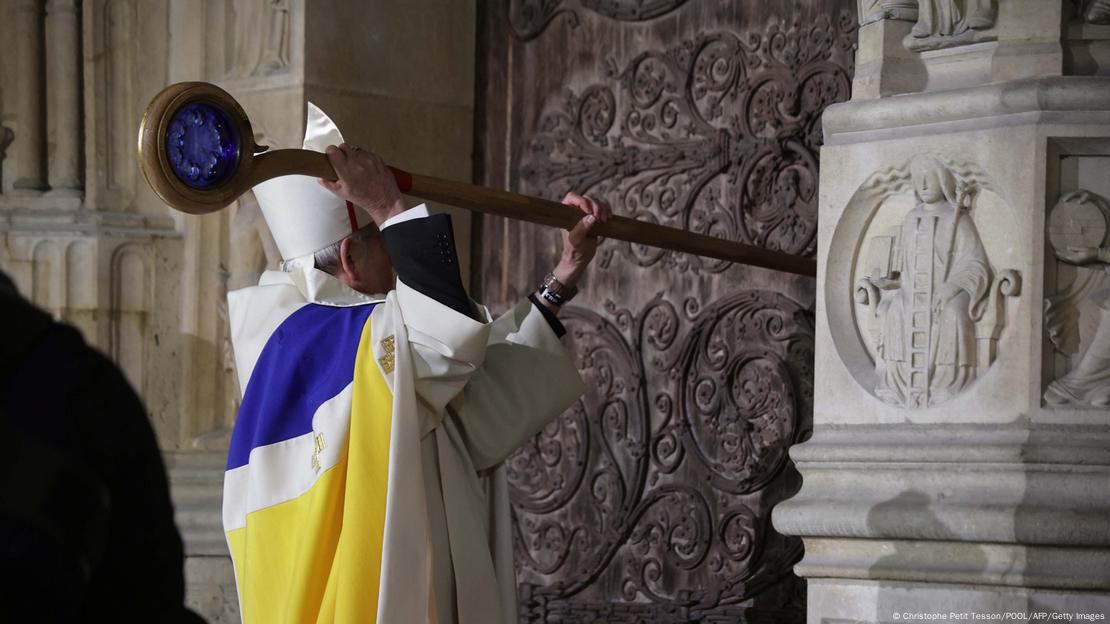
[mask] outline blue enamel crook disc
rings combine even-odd
[[[234,172],[240,156],[240,138],[228,115],[220,108],[210,103],[200,101],[187,103],[174,113],[168,126],[165,139],[168,161],[177,178],[189,187],[200,190],[212,189],[225,182]]]

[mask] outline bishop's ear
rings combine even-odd
[[[359,264],[358,260],[355,256],[361,251],[350,237],[343,239],[340,244],[339,265],[336,277],[341,281],[348,285],[357,284],[360,278]]]

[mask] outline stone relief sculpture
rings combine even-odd
[[[996,39],[994,34],[984,32],[994,27],[996,16],[996,10],[992,0],[918,0],[918,9],[917,20],[910,34],[905,40],[906,47],[911,50],[919,51],[951,47]]]
[[[1045,403],[1055,406],[1071,405],[1104,407],[1110,404],[1110,286],[1107,275],[1110,270],[1110,246],[1106,241],[1110,212],[1110,202],[1099,195],[1083,190],[1064,195],[1050,212],[1049,237],[1058,261],[1075,267],[1075,280],[1045,300],[1045,330],[1055,349],[1070,358],[1072,365],[1069,370],[1050,383],[1044,394]],[[1081,335],[1081,305],[1086,301],[1093,305],[1097,318],[1089,338]]]
[[[577,26],[579,19],[579,10],[586,10],[617,21],[634,22],[649,20],[666,14],[683,5],[687,0],[654,0],[647,2],[640,0],[510,0],[509,23],[515,37],[522,41],[529,41],[542,33],[555,17],[563,14],[573,26]]]
[[[285,69],[289,64],[290,34],[290,11],[289,0],[235,0],[235,38],[234,55],[230,74],[237,77],[268,76]]]
[[[921,154],[912,160],[909,167],[916,203],[891,233],[871,239],[865,276],[857,283],[856,302],[870,305],[872,316],[871,328],[878,379],[874,392],[882,401],[902,407],[921,408],[941,404],[965,390],[990,363],[1001,320],[999,296],[1015,295],[1020,283],[1015,272],[1005,270],[996,278],[976,225],[970,214],[975,190],[936,157]]]

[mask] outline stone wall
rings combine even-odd
[[[775,509],[775,527],[805,539],[806,554],[795,570],[809,579],[809,622],[890,622],[917,613],[970,614],[1107,613],[1110,606],[1110,322],[1105,319],[1110,216],[1110,31],[1106,2],[1083,0],[860,0],[859,50],[852,102],[832,106],[825,112],[820,188],[814,436],[791,451],[804,480],[800,493]]]
[[[214,81],[237,97],[252,119],[260,143],[299,147],[306,101],[313,100],[336,118],[349,141],[378,150],[390,162],[417,172],[470,181],[475,18],[472,4],[432,0],[398,2],[341,0],[3,0],[0,33],[10,52],[0,56],[0,264],[27,296],[59,318],[78,327],[89,342],[112,356],[144,399],[166,457],[189,560],[186,565],[190,603],[213,622],[238,621],[234,585],[220,525],[220,491],[223,463],[239,395],[226,329],[226,291],[253,283],[264,269],[276,266],[277,253],[251,195],[219,214],[196,218],[171,211],[148,189],[136,166],[135,139],[141,113],[153,95],[172,81]],[[469,261],[469,215],[458,211],[454,222],[464,271]]]

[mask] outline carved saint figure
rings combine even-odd
[[[1102,407],[1110,405],[1110,288],[1094,290],[1089,299],[1099,308],[1099,322],[1090,342],[1077,363],[1067,374],[1051,382],[1044,395],[1045,402],[1051,405],[1090,405]],[[1056,256],[1060,261],[1095,271],[1110,273],[1110,248],[1069,246],[1066,250],[1056,250]],[[1062,307],[1050,298],[1046,307],[1047,325],[1052,326]],[[1091,284],[1103,285],[1106,280],[1089,280]]]
[[[993,274],[975,225],[967,211],[961,209],[955,175],[935,157],[922,155],[911,161],[911,172],[917,204],[904,218],[898,232],[897,250],[890,277],[871,278],[875,288],[891,293],[883,296],[878,309],[881,326],[877,345],[879,382],[875,393],[886,402],[907,407],[924,407],[942,403],[960,392],[976,378],[977,368],[975,321],[981,317],[987,301]]]
[[[962,2],[955,0],[918,0],[918,20],[912,30],[912,36],[919,38],[938,36],[946,37],[960,35],[971,29],[979,30],[989,28],[994,25],[995,13],[990,0],[966,0]]]

